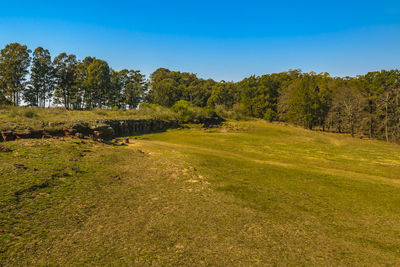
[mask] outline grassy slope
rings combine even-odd
[[[357,265],[400,264],[400,147],[379,142],[353,139],[343,136],[313,132],[261,122],[239,122],[220,129],[171,130],[165,133],[145,135],[128,147],[115,147],[89,142],[82,144],[75,140],[59,141],[22,141],[7,143],[15,152],[0,154],[0,250],[3,263],[10,265],[21,264],[115,264],[209,264],[213,265],[282,264],[306,264]],[[27,166],[27,170],[15,167],[13,163],[21,163]]]
[[[78,121],[89,121],[113,119],[146,119],[150,118],[155,119],[175,119],[174,115],[170,110],[159,108],[159,110],[108,110],[104,109],[84,110],[67,110],[63,108],[48,108],[24,107],[0,106],[0,130],[19,129],[24,129],[28,128],[37,129],[41,129],[51,123],[65,123],[66,125],[74,123]],[[52,126],[53,128],[58,126]]]

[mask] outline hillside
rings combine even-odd
[[[112,119],[116,120],[133,119],[165,119],[167,120],[176,119],[173,113],[166,109],[159,108],[158,110],[153,110],[149,109],[145,110],[108,110],[104,109],[84,110],[67,110],[63,108],[50,108],[24,107],[2,106],[0,104],[0,130],[8,130],[19,129],[23,130],[28,129],[32,129],[36,130],[46,128],[57,128],[83,121],[90,122],[98,120],[108,120]]]
[[[354,139],[346,135],[317,132],[260,121],[245,122],[229,122],[220,127],[205,129],[193,125],[188,129],[174,129],[165,132],[135,136],[128,145],[109,145],[88,140],[70,139],[22,140],[1,143],[13,151],[0,154],[0,265],[10,266],[25,265],[229,265],[400,265],[400,146],[379,141]]]

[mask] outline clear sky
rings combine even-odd
[[[219,0],[119,1],[85,0],[53,1],[20,1],[2,1],[0,11],[0,47],[4,47],[7,43],[16,42],[27,44],[31,50],[40,45],[50,50],[53,56],[61,52],[74,53],[80,58],[87,56],[94,56],[108,61],[111,67],[117,70],[125,68],[142,70],[147,75],[160,67],[196,73],[201,77],[236,81],[253,74],[257,75],[300,68],[304,71],[328,72],[335,76],[357,75],[375,70],[400,68],[400,0],[360,0],[310,1],[276,0],[272,1],[244,0]]]

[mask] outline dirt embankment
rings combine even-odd
[[[172,128],[177,128],[180,124],[176,121],[168,121],[148,119],[134,120],[136,119],[128,119],[126,120],[106,120],[90,122],[78,122],[68,125],[62,122],[58,123],[51,123],[42,129],[37,130],[29,129],[22,129],[0,131],[0,142],[5,141],[10,141],[18,139],[39,138],[47,138],[69,136],[73,136],[81,138],[89,137],[98,140],[109,140],[118,137],[126,136],[144,133],[163,131]]]

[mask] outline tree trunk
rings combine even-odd
[[[372,102],[373,101],[369,100],[369,138],[371,139],[373,134],[373,130],[372,123],[373,122],[372,117]]]
[[[351,136],[354,137],[354,123],[355,122],[351,121]]]
[[[389,142],[388,129],[388,106],[389,96],[387,93],[386,97],[385,106],[385,131],[386,141]]]

